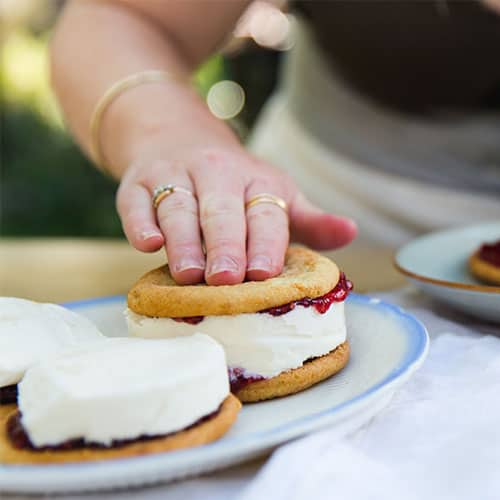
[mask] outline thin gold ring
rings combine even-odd
[[[268,193],[261,193],[254,196],[248,200],[245,206],[246,210],[248,210],[255,205],[263,203],[267,203],[275,205],[282,209],[288,215],[288,206],[285,200],[275,195]]]
[[[194,193],[189,190],[180,186],[177,186],[173,184],[167,184],[163,185],[158,185],[153,191],[152,202],[153,208],[157,209],[160,203],[166,198],[172,194],[176,192],[180,192],[194,197]]]

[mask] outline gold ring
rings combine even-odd
[[[167,197],[176,192],[181,192],[190,195],[194,197],[194,194],[189,190],[185,188],[171,184],[166,184],[164,185],[160,185],[156,187],[153,191],[152,202],[153,208],[157,209],[160,203]]]
[[[246,210],[247,210],[254,206],[258,204],[265,203],[273,204],[277,206],[282,209],[286,213],[288,213],[288,207],[286,201],[279,197],[275,195],[268,193],[261,193],[254,196],[248,200],[245,206]]]

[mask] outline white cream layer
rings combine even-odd
[[[292,311],[277,317],[266,313],[258,313],[222,316],[206,316],[200,324],[192,325],[167,318],[151,318],[139,315],[129,309],[125,312],[130,336],[156,339],[178,337],[200,332],[207,334],[224,346],[229,367],[243,368],[248,374],[256,374],[265,377],[272,377],[284,371],[301,366],[305,360],[328,353],[346,340],[346,328],[343,302],[333,303],[326,313],[321,314],[313,307],[296,306]]]
[[[27,368],[36,362],[50,356],[56,355],[62,351],[80,344],[105,339],[95,326],[87,319],[63,307],[53,304],[39,303],[23,299],[7,297],[0,297],[0,387],[16,384],[23,376]]]
[[[112,440],[131,439],[146,435],[163,435],[183,429],[217,410],[229,393],[229,388],[226,363],[223,348],[208,336],[198,334],[187,338],[154,341],[141,339],[111,339],[78,349],[71,354],[44,361],[30,368],[19,385],[19,406],[22,413],[22,422],[34,446],[55,445],[71,439],[82,438],[87,442],[109,444]]]

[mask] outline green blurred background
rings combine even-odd
[[[0,95],[0,162],[0,236],[123,237],[121,226],[114,207],[115,183],[98,172],[82,154],[66,131],[56,103],[50,89],[48,74],[47,47],[53,25],[64,2],[57,0],[1,0],[0,5],[1,26]],[[233,50],[230,55],[216,55],[201,67],[195,77],[196,86],[203,96],[216,81],[231,79],[239,83],[245,91],[246,98],[244,110],[230,122],[244,139],[252,125],[263,103],[274,87],[280,52],[262,49],[255,44],[246,44],[245,50]]]

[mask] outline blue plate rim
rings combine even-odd
[[[280,436],[287,435],[295,427],[299,428],[308,422],[330,416],[353,406],[363,400],[371,397],[394,384],[397,380],[412,372],[422,364],[427,354],[429,347],[429,336],[426,328],[418,319],[400,307],[377,298],[366,295],[351,293],[346,301],[362,305],[384,309],[394,317],[403,322],[407,328],[404,328],[408,342],[408,347],[404,357],[398,365],[382,380],[357,396],[325,410],[305,416],[269,430],[251,433],[243,437],[230,438],[205,445],[195,450],[202,461],[204,455],[211,455],[215,448],[219,452],[229,451],[237,445],[239,451],[247,451],[252,448],[251,444],[257,440],[272,436],[274,442],[280,442]],[[106,461],[106,465],[110,467],[132,466],[137,463],[144,465],[192,453],[191,448],[167,453],[145,456],[120,458]],[[70,309],[77,309],[124,301],[126,296],[118,295],[67,302],[61,305]],[[31,465],[20,465],[0,464],[0,478],[2,471],[22,470],[26,472],[35,473],[47,470],[47,466]],[[50,470],[54,473],[63,468],[66,472],[70,469],[84,470],[95,467],[95,463],[91,462],[56,464],[50,466]]]

